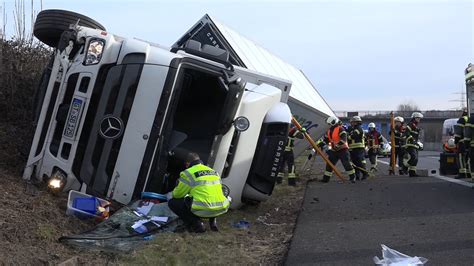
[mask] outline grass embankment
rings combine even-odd
[[[143,248],[128,256],[122,256],[119,260],[120,264],[160,265],[165,264],[181,265],[252,264],[279,264],[283,263],[293,232],[298,214],[303,200],[306,182],[317,174],[319,169],[299,176],[300,181],[296,187],[290,187],[285,183],[276,186],[273,194],[268,201],[252,206],[247,205],[237,210],[232,210],[218,219],[220,232],[216,233],[209,231],[203,234],[183,233],[166,233],[157,235],[155,239]],[[250,222],[250,227],[246,229],[237,228],[232,225],[242,220]],[[296,165],[300,165],[307,157],[299,157]]]

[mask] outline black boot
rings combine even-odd
[[[370,176],[366,173],[364,173],[361,179],[361,180],[365,180]]]
[[[192,227],[192,231],[196,233],[203,233],[207,230],[206,229],[203,222],[199,219],[200,220],[196,220],[193,224]]]
[[[400,176],[405,175],[405,172],[401,169],[400,168],[399,173]]]
[[[357,174],[351,174],[350,176],[349,174],[349,179],[351,183],[355,183],[356,175]]]
[[[460,173],[454,178],[458,179],[462,179],[466,178],[466,173]]]
[[[220,230],[218,230],[216,218],[215,217],[213,218],[209,218],[209,224],[211,231],[213,231],[217,232]]]
[[[282,182],[283,177],[280,175],[278,175],[276,179],[276,183],[279,184],[283,183]]]
[[[415,170],[409,170],[409,177],[419,177],[419,174],[418,176]]]
[[[296,178],[292,177],[294,178],[288,178],[288,185],[291,186],[296,186]]]

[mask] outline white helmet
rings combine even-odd
[[[326,121],[327,124],[331,126],[333,126],[337,124],[338,124],[339,120],[337,117],[333,116],[329,116]]]
[[[376,128],[375,123],[372,122],[368,124],[368,128],[370,129],[371,128]]]
[[[413,112],[411,117],[414,118],[423,118],[423,115],[419,112]]]
[[[353,116],[350,120],[350,122],[362,122],[362,120],[360,116]]]
[[[403,123],[404,122],[404,118],[400,116],[398,116],[394,118],[394,119],[395,122],[399,122]]]
[[[453,148],[456,146],[455,143],[455,142],[454,138],[450,138],[447,143],[448,143],[448,147]]]

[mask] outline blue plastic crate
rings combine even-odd
[[[111,203],[103,199],[77,191],[71,190],[70,189],[68,198],[66,214],[69,215],[73,215],[81,219],[88,219],[92,218],[101,219],[105,218],[100,215],[102,214],[97,213],[97,207],[100,206],[105,207]],[[104,208],[108,210],[108,206]]]
[[[96,214],[98,205],[99,202],[98,202],[97,198],[93,197],[89,198],[75,198],[73,202],[73,207],[76,209],[78,209],[86,212],[92,214]]]

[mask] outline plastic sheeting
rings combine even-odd
[[[167,203],[154,204],[151,208],[146,216],[138,216],[137,209],[141,206],[142,201],[138,200],[120,209],[108,219],[100,223],[91,230],[76,235],[61,237],[58,241],[76,247],[88,249],[100,250],[108,252],[129,252],[147,242],[145,241],[150,239],[156,234],[163,232],[174,232],[178,226],[182,223],[178,218],[175,213],[170,210]],[[142,233],[138,233],[131,227],[137,222],[144,219],[150,218],[153,216],[164,217],[168,217],[168,221],[155,229]]]

